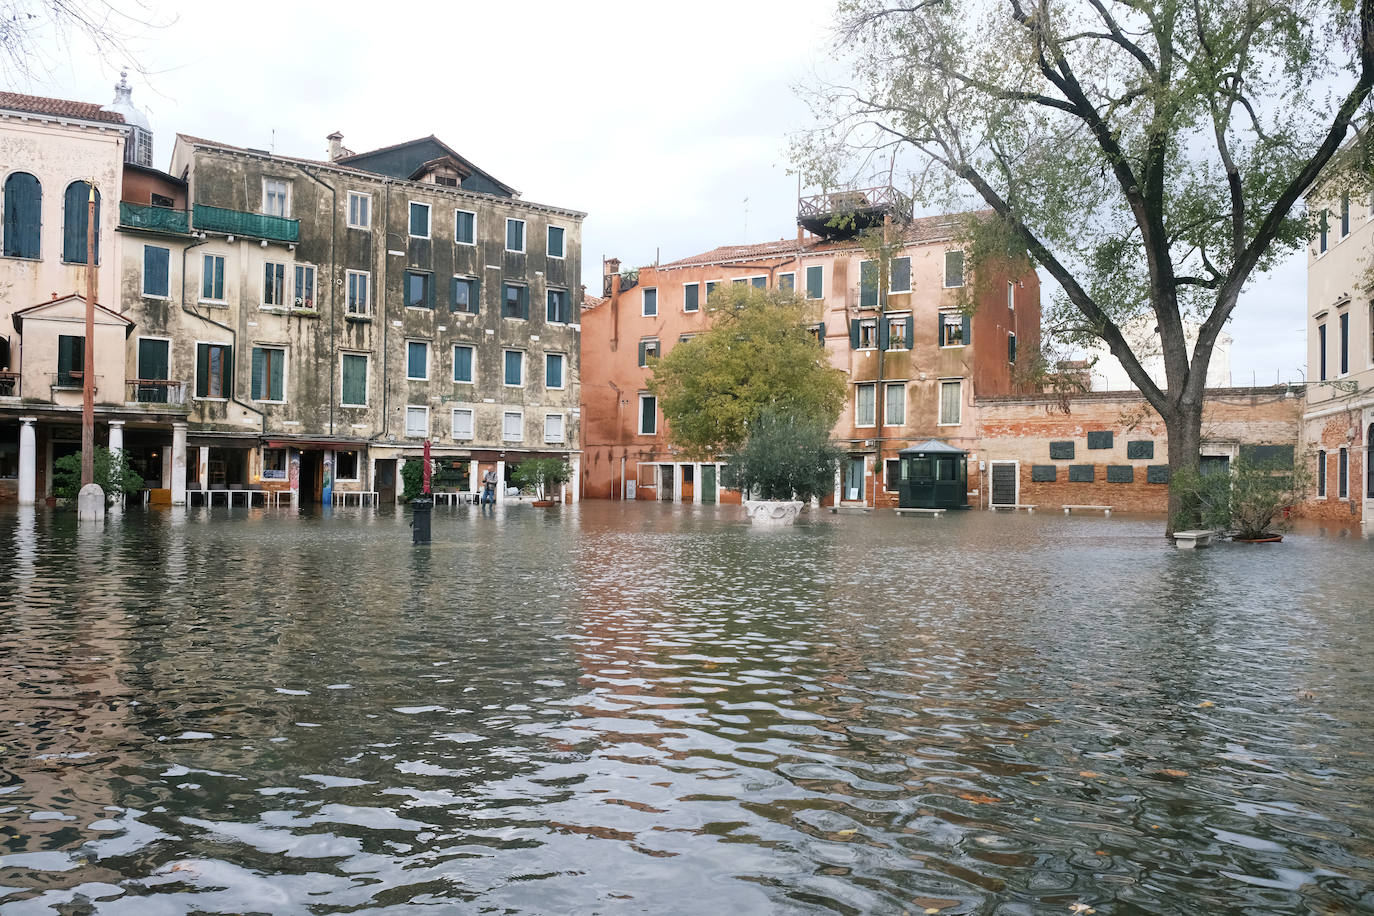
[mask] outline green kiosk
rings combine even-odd
[[[968,509],[967,490],[967,452],[940,441],[932,439],[899,451],[899,508],[926,509]]]

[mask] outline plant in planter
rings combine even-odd
[[[1196,512],[1204,527],[1229,532],[1238,541],[1277,541],[1289,526],[1286,510],[1301,501],[1310,481],[1310,475],[1304,462],[1249,459],[1242,454],[1230,467],[1228,472],[1206,474],[1191,470],[1176,477],[1184,497],[1186,510]]]
[[[804,417],[765,412],[751,425],[745,443],[730,460],[727,471],[750,498],[745,501],[746,512],[755,523],[791,524],[806,501],[832,490],[841,453],[829,440],[829,427],[818,421]]]
[[[145,482],[138,473],[132,469],[124,452],[112,452],[103,446],[96,446],[94,453],[94,481],[102,487],[108,502],[121,494],[131,494],[142,490]],[[81,454],[77,452],[64,456],[54,461],[53,493],[59,499],[75,500],[81,487]]]
[[[537,458],[526,460],[517,465],[512,472],[512,482],[523,491],[530,490],[535,494],[534,506],[549,506],[553,504],[551,497],[554,488],[570,479],[571,473],[569,466],[564,460],[556,458]]]
[[[407,458],[401,468],[400,474],[403,486],[401,500],[407,504],[420,497],[423,487],[423,458]]]

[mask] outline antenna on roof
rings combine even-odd
[[[748,209],[749,197],[747,196],[743,199],[744,213],[744,234],[743,238],[747,241],[749,237],[748,234]]]
[[[270,151],[272,155],[275,155],[275,128],[271,129]]]

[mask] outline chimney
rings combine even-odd
[[[343,136],[341,132],[336,131],[326,136],[329,143],[329,161],[333,162],[338,160],[347,154],[342,145]]]
[[[603,276],[608,277],[619,273],[621,261],[617,258],[608,258],[603,261]]]

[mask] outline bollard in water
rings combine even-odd
[[[431,540],[431,532],[432,500],[428,498],[417,498],[411,502],[413,511],[412,526],[413,544],[428,544]]]

